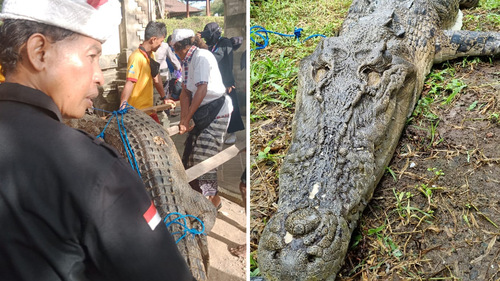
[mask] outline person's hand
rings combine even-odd
[[[179,126],[179,134],[184,134],[186,132],[190,131],[194,128],[194,124],[192,125],[191,126],[189,120],[181,120],[178,126]]]
[[[168,99],[164,99],[163,102],[165,104],[170,104],[172,107],[172,109],[176,107],[176,102],[174,100],[167,98]]]
[[[227,87],[226,90],[228,94],[232,92],[233,89],[235,89],[235,86],[229,86],[231,87]]]
[[[123,101],[120,106],[119,110],[123,110],[127,105],[127,101]]]

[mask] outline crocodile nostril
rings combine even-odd
[[[308,254],[307,257],[308,262],[311,263],[315,262],[316,258],[316,256],[314,255]]]
[[[273,254],[273,259],[279,259],[280,253],[280,251],[275,251]]]
[[[321,217],[316,209],[300,209],[291,213],[288,217],[285,222],[285,227],[287,231],[295,236],[302,236],[309,233],[314,232],[319,225],[321,221]]]

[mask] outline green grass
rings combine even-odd
[[[442,102],[443,105],[448,104],[450,104],[452,101],[456,96],[458,94],[467,86],[462,80],[458,79],[453,79],[446,85],[445,90],[451,92]]]
[[[500,8],[500,1],[496,0],[483,0],[485,1],[480,1],[479,7],[483,7],[482,8],[487,10],[498,9]]]
[[[454,78],[456,71],[455,67],[469,67],[480,62],[478,59],[468,60],[468,58],[464,58],[461,63],[450,64],[449,62],[443,63],[443,69],[436,68],[429,73],[425,82],[425,87],[429,91],[424,91],[407,123],[409,124],[418,122],[422,127],[424,122],[429,124],[429,129],[423,129],[428,131],[430,136],[430,142],[427,148],[429,148],[434,143],[437,127],[440,118],[437,113],[439,108],[445,106],[449,106],[467,86],[461,79]],[[471,109],[472,109],[476,106],[474,105]]]
[[[259,270],[258,265],[254,258],[254,255],[256,255],[256,252],[252,252],[250,255],[250,268],[251,266],[250,275],[251,277],[255,277],[260,275],[260,268]]]
[[[174,29],[186,28],[191,29],[195,32],[203,30],[205,25],[211,22],[217,22],[224,31],[224,17],[215,17],[197,16],[193,17],[181,19],[162,19],[157,21],[166,23],[167,29],[167,34],[171,34]]]
[[[266,57],[253,63],[251,68],[250,77],[252,88],[252,98],[253,102],[250,109],[254,108],[255,104],[272,103],[276,103],[281,104],[285,107],[291,107],[295,98],[296,88],[297,86],[296,81],[298,68],[296,59],[292,59],[286,56],[286,51],[282,51],[280,56],[276,60]],[[253,58],[254,53],[250,54]]]
[[[485,30],[492,26],[496,26],[500,25],[500,1],[496,0],[482,0],[479,4],[477,10],[481,10],[486,13],[486,16],[480,13],[478,13],[473,9],[469,15],[464,16],[463,21],[463,28],[461,28],[465,30],[480,31],[487,31]]]
[[[254,110],[266,105],[279,105],[287,109],[293,109],[295,102],[295,97],[297,90],[297,77],[299,61],[312,52],[320,40],[320,37],[313,38],[303,43],[297,41],[296,39],[273,34],[269,34],[269,46],[262,50],[251,51],[251,71],[250,75],[251,89],[251,117],[253,121],[267,118],[261,114],[253,114]],[[342,1],[338,0],[332,1],[321,0],[314,5],[305,5],[299,1],[283,0],[285,1],[252,1],[250,6],[251,26],[259,25],[269,30],[285,34],[293,34],[295,27],[303,29],[301,40],[313,34],[322,34],[326,36],[334,36],[340,27],[351,1]],[[261,42],[260,36],[252,35],[256,41]],[[255,44],[251,41],[251,47],[256,48]]]
[[[437,69],[433,70],[427,77],[425,84],[429,89],[428,93],[423,94],[419,100],[412,114],[412,119],[420,119],[422,118],[429,122],[433,122],[439,119],[439,116],[433,111],[432,107],[435,102],[443,99],[442,93],[445,89],[447,82],[447,80],[454,76],[455,71],[454,67],[448,64],[447,68],[441,70]]]
[[[500,14],[494,13],[489,13],[486,18],[489,21],[493,23],[493,24],[500,25]]]
[[[257,160],[256,160],[257,162],[265,160],[265,161],[269,161],[275,163],[276,163],[276,158],[281,156],[270,153],[271,149],[271,144],[278,138],[282,136],[278,136],[278,137],[270,141],[267,145],[263,150],[258,152]]]
[[[393,178],[395,182],[397,182],[397,178],[394,171],[390,168],[392,167],[385,167],[386,173],[390,174]]]

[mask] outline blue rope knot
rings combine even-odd
[[[295,27],[294,34],[298,41],[300,42],[301,33],[303,30],[304,29]]]
[[[122,109],[112,112],[96,108],[93,109],[97,110],[112,114],[112,117],[110,118],[100,134],[96,137],[104,139],[106,130],[112,119],[116,118],[121,140],[124,146],[126,154],[132,169],[136,171],[142,179],[141,175],[136,158],[135,159],[135,154],[131,146],[127,135],[127,131],[123,122],[123,115],[128,113],[129,109],[133,108],[129,103],[125,101],[122,105],[126,105]]]
[[[181,232],[179,231],[180,232],[171,233],[172,235],[176,234],[180,234],[182,233],[182,236],[176,240],[176,244],[189,233],[193,235],[193,237],[196,235],[206,235],[204,223],[197,217],[190,215],[184,215],[177,212],[174,212],[169,214],[165,217],[164,222],[165,223],[167,228],[172,224],[176,224],[181,226],[185,229]],[[193,218],[199,221],[202,226],[202,230],[200,231],[199,231],[195,228],[189,228],[187,225],[186,217],[187,218]],[[172,215],[177,215],[178,217],[168,222],[167,223],[167,219]],[[179,220],[183,220],[180,223]]]

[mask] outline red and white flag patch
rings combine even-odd
[[[87,3],[96,9],[100,8],[99,7],[109,1],[107,0],[87,0]]]
[[[153,202],[151,200],[151,204],[147,211],[145,212],[143,216],[146,221],[151,229],[154,230],[161,221],[161,218],[156,208],[155,207]]]

